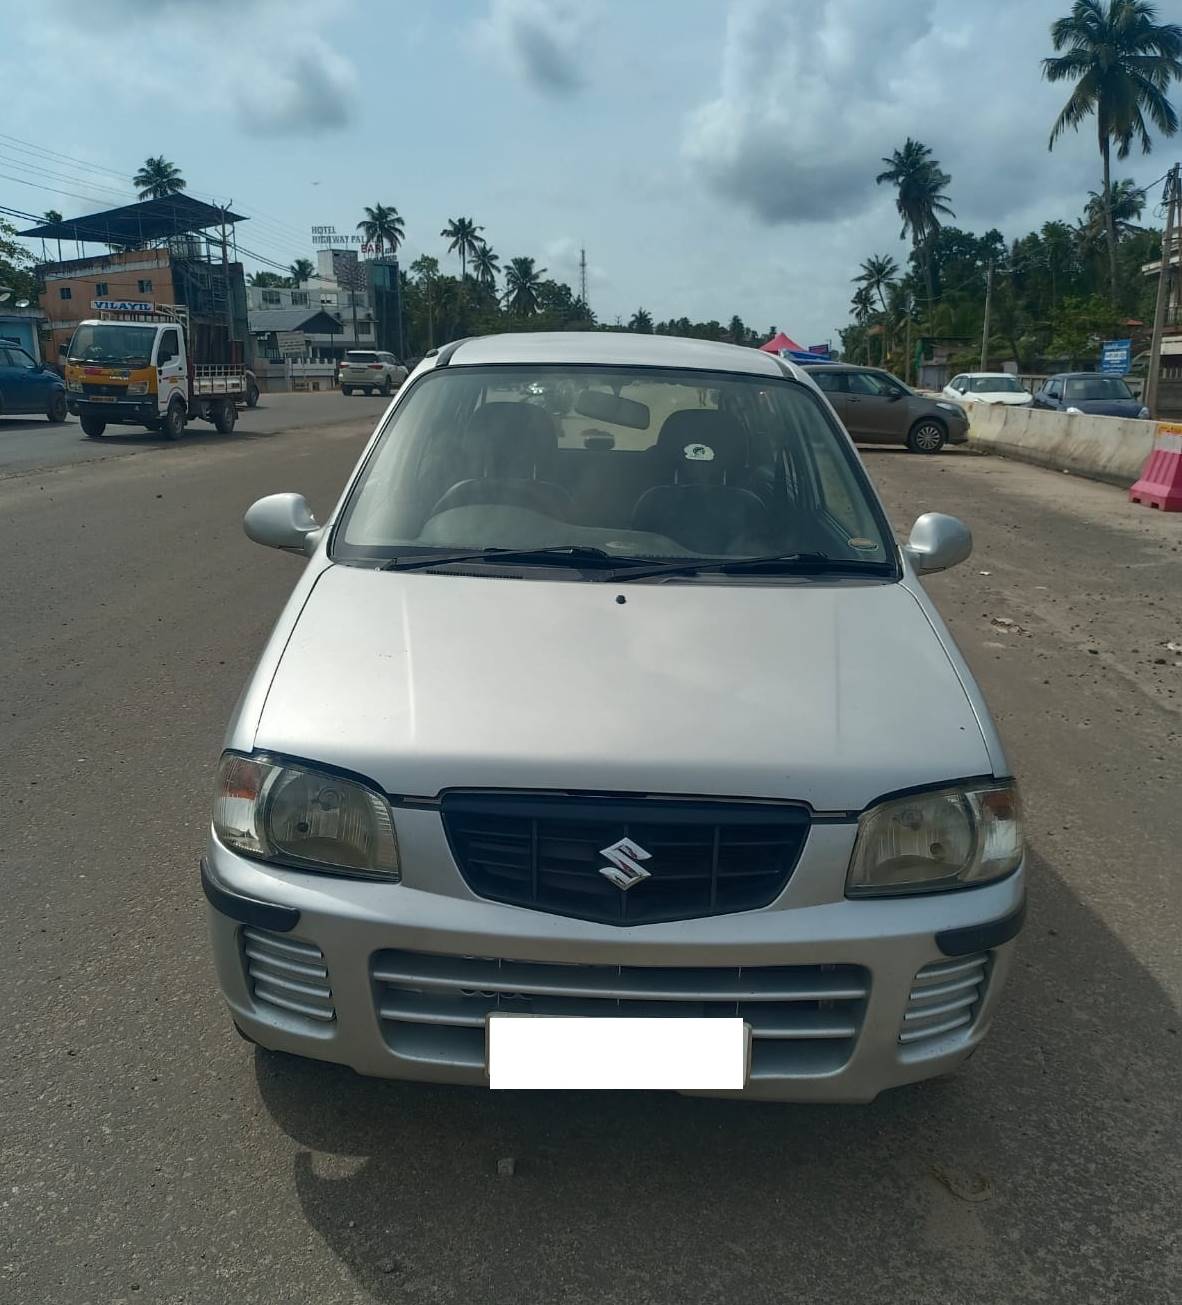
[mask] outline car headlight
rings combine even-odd
[[[214,799],[213,828],[219,840],[229,848],[251,858],[302,869],[397,881],[400,877],[400,864],[392,811],[384,796],[360,783],[308,767],[262,757],[256,759],[226,753],[221,760]]]
[[[966,417],[965,410],[959,405],[951,402],[938,400],[936,406],[946,410],[952,412],[961,417]]]
[[[1006,876],[1017,868],[1023,857],[1022,812],[1017,788],[1011,781],[977,786],[955,787],[893,799],[871,809],[862,816],[847,877],[847,896],[874,896],[929,892],[983,884]]]
[[[83,393],[83,385],[81,381],[74,377],[68,377],[66,383],[67,389],[74,393]]]
[[[1142,406],[1138,414],[1138,419],[1145,420],[1150,418],[1150,412],[1147,406]]]
[[[147,394],[148,390],[148,382],[138,382],[136,383],[129,383],[127,390],[127,396],[139,396]]]

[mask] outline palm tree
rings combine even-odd
[[[1146,197],[1145,191],[1136,187],[1133,180],[1127,178],[1116,181],[1111,188],[1111,214],[1113,226],[1119,241],[1141,230],[1138,221],[1145,207]],[[1098,232],[1106,232],[1108,215],[1102,194],[1089,190],[1089,199],[1085,209],[1085,222]]]
[[[162,156],[147,157],[143,165],[133,178],[133,183],[139,191],[138,197],[141,201],[149,199],[161,199],[185,189],[187,184],[176,166]]]
[[[1062,276],[1070,274],[1076,248],[1075,233],[1070,225],[1061,221],[1047,221],[1041,229],[1040,236],[1045,260],[1050,279],[1052,309],[1056,305],[1059,287],[1062,283]]]
[[[1049,82],[1075,81],[1074,89],[1052,128],[1048,148],[1069,128],[1076,129],[1094,113],[1103,168],[1103,197],[1111,298],[1115,303],[1117,275],[1116,247],[1117,238],[1113,213],[1110,167],[1111,146],[1116,143],[1118,159],[1128,158],[1135,138],[1145,155],[1152,150],[1146,115],[1165,137],[1177,133],[1180,118],[1168,99],[1171,81],[1182,78],[1182,26],[1156,23],[1157,8],[1146,0],[1104,0],[1075,0],[1071,14],[1052,23],[1051,38],[1055,50],[1067,52],[1042,60],[1043,75]]]
[[[877,175],[875,184],[890,183],[897,188],[896,207],[903,220],[900,239],[909,235],[922,263],[930,315],[935,297],[930,245],[941,225],[940,216],[955,216],[943,191],[952,178],[941,169],[929,147],[908,137],[902,150],[897,149],[882,161],[888,165],[886,170]]]
[[[45,212],[43,216],[43,222],[47,224],[60,223],[63,221],[63,216],[58,210],[50,209]],[[56,240],[58,252],[58,261],[62,262],[61,245],[60,237]],[[44,240],[43,243],[43,254],[44,252]]]
[[[530,257],[516,257],[511,259],[505,271],[506,290],[505,297],[506,306],[514,313],[521,316],[533,315],[539,308],[539,287],[547,268],[535,268],[535,260]]]
[[[298,258],[291,264],[289,269],[294,287],[298,288],[312,277],[315,271],[313,264],[307,258]]]
[[[379,204],[364,207],[365,218],[357,224],[357,230],[361,231],[366,242],[376,245],[379,255],[387,245],[392,253],[396,253],[399,245],[405,237],[405,224],[395,207]]]
[[[632,316],[628,324],[628,329],[633,332],[649,334],[653,333],[653,319],[651,314],[641,306]]]
[[[884,314],[887,310],[885,290],[894,284],[898,276],[899,269],[895,260],[890,255],[872,255],[861,263],[861,272],[852,280],[864,284],[877,294]]]
[[[875,313],[876,309],[873,290],[869,284],[863,284],[855,291],[851,299],[852,314],[857,325],[863,329],[865,336],[866,360],[868,366],[870,362],[870,348],[869,325]]]
[[[500,270],[499,257],[488,244],[482,241],[473,256],[473,266],[477,281],[489,288],[495,288],[497,275]]]
[[[448,225],[440,232],[441,236],[449,239],[448,253],[458,252],[461,263],[461,280],[466,274],[466,264],[469,257],[475,258],[482,243],[479,233],[484,229],[469,218],[461,217],[448,220]]]

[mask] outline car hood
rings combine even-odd
[[[957,672],[916,596],[902,584],[820,583],[734,585],[707,582],[622,584],[392,572],[333,565],[320,575],[294,625],[261,709],[254,747],[333,764],[369,777],[390,793],[427,797],[458,786],[733,796],[806,801],[819,810],[858,810],[885,792],[991,772],[984,736]]]
[[[997,392],[995,393],[985,393],[975,396],[975,401],[987,404],[996,404],[1008,406],[1028,405],[1033,402],[1033,396],[1028,393]]]
[[[1099,400],[1065,401],[1065,408],[1076,408],[1085,414],[1096,415],[1106,415],[1137,418],[1143,405],[1137,399],[1113,399],[1111,400]]]

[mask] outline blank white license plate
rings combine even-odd
[[[749,1061],[749,1028],[741,1018],[555,1017],[493,1013],[487,1018],[487,1055],[490,1083],[492,1089],[567,1089],[738,1090],[745,1086]]]

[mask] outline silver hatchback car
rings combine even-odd
[[[364,1074],[475,1085],[489,1083],[491,1029],[514,1014],[543,1059],[563,1016],[589,1036],[639,1017],[700,1034],[703,1019],[740,1020],[744,1052],[734,1092],[755,1099],[867,1102],[884,1089],[953,1070],[987,1034],[1023,920],[1025,883],[1019,797],[981,693],[917,578],[965,559],[972,540],[958,520],[927,513],[899,548],[857,453],[825,398],[803,371],[766,353],[714,343],[618,333],[486,336],[446,346],[422,361],[375,432],[329,521],[319,525],[297,493],[259,500],[244,522],[251,539],[310,558],[232,717],[220,765],[203,880],[220,985],[239,1031],[264,1047],[345,1064]]]

